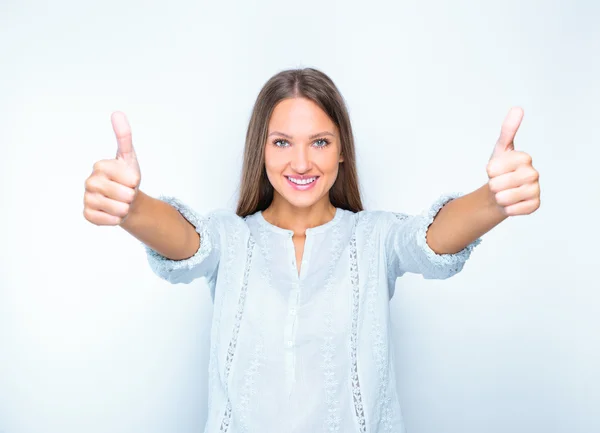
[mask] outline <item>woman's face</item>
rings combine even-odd
[[[269,121],[267,141],[265,151],[265,163],[267,176],[274,189],[274,201],[282,198],[295,207],[309,207],[323,200],[329,201],[328,193],[335,181],[338,173],[339,163],[343,161],[338,128],[321,108],[309,99],[298,97],[283,100],[276,105]]]

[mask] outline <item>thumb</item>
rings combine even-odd
[[[514,150],[514,139],[522,120],[524,114],[522,108],[518,107],[513,107],[506,116],[502,125],[500,135],[496,143],[492,157],[497,156],[504,152]]]
[[[118,149],[117,150],[116,159],[120,159],[127,162],[136,160],[136,155],[133,146],[131,129],[127,118],[124,113],[118,111],[111,114],[111,120],[114,132],[116,136]]]

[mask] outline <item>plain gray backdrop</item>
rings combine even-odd
[[[141,244],[119,227],[96,227],[83,218],[84,183],[96,161],[114,157],[117,148],[109,117],[116,109],[128,114],[142,171],[141,190],[153,196],[173,194],[200,212],[235,206],[244,139],[251,108],[262,85],[279,70],[310,66],[324,71],[336,82],[347,102],[356,137],[360,178],[366,207],[418,214],[444,192],[471,192],[487,182],[485,167],[510,106],[523,106],[525,116],[515,142],[516,149],[529,153],[540,176],[542,207],[533,215],[510,218],[486,234],[461,273],[445,281],[431,281],[410,273],[400,279],[392,303],[400,397],[408,433],[600,432],[600,293],[599,270],[600,50],[599,3],[590,1],[399,2],[395,1],[218,1],[1,1],[0,6],[0,433],[190,433],[203,431],[206,412],[206,377],[212,304],[204,281],[172,286],[151,273]]]

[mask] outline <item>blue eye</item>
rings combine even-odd
[[[285,140],[280,139],[273,141],[273,144],[277,147],[283,148],[284,147],[288,147],[289,145],[289,143]],[[284,144],[278,144],[280,143],[286,143]]]
[[[327,146],[330,142],[328,140],[324,139],[319,139],[315,141],[315,147],[319,148],[323,148]],[[317,144],[317,143],[321,143],[322,144]]]

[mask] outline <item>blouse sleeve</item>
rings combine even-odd
[[[177,198],[161,195],[158,199],[164,201],[172,206],[195,227],[196,232],[200,234],[200,246],[193,256],[182,260],[172,260],[155,251],[146,244],[142,244],[146,250],[148,262],[153,272],[161,278],[174,284],[179,283],[188,284],[198,278],[206,278],[210,285],[215,280],[220,259],[220,242],[219,225],[217,219],[218,213],[214,213],[203,216],[196,212]]]
[[[402,213],[385,212],[385,219],[384,241],[389,282],[392,294],[396,279],[407,272],[420,274],[426,279],[446,279],[460,272],[475,246],[481,244],[481,238],[476,239],[462,250],[453,254],[437,254],[429,246],[426,241],[427,230],[442,207],[450,201],[461,196],[463,193],[452,193],[442,195],[428,208],[419,215],[410,215]]]

